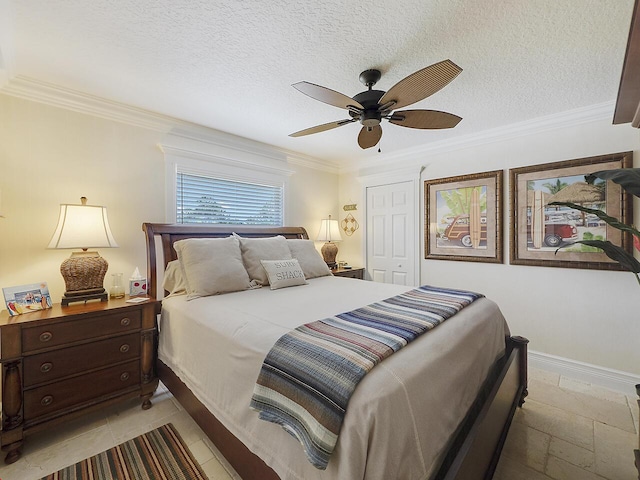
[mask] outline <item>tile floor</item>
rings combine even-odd
[[[541,370],[530,369],[529,384],[529,394],[522,409],[518,409],[508,436],[494,480],[634,480],[639,477],[634,465],[633,449],[638,447],[638,409],[636,398]]]
[[[0,480],[36,480],[44,476],[96,454],[167,423],[173,424],[210,480],[241,480],[202,431],[161,383],[152,400],[153,407],[146,411],[141,409],[139,401],[135,399],[85,418],[72,421],[55,431],[49,431],[28,437],[24,445],[22,458],[10,466],[0,462]]]
[[[633,449],[638,447],[638,410],[635,398],[541,370],[530,369],[529,395],[523,408],[517,411],[494,480],[635,480],[638,476],[634,466]],[[83,419],[70,422],[62,428],[30,437],[25,444],[22,458],[13,465],[0,465],[0,480],[36,480],[45,475],[116,445],[165,423],[173,423],[200,464],[210,480],[227,480],[239,478],[216,449],[173,397],[161,385],[153,400],[154,408],[142,412],[136,399]]]

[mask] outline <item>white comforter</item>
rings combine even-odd
[[[325,471],[318,470],[308,462],[298,442],[277,425],[263,421],[248,406],[264,357],[278,338],[298,325],[350,310],[407,291],[407,287],[336,277],[323,277],[309,280],[309,285],[273,290],[264,288],[186,301],[185,295],[164,299],[160,327],[159,358],[176,372],[203,404],[239,439],[278,473],[282,479],[314,480],[331,479],[428,479],[437,466],[452,434],[468,410],[492,364],[503,352],[508,329],[501,313],[494,303],[484,297],[381,363],[360,382],[350,401],[336,449]]]

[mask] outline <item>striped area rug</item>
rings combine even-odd
[[[57,472],[44,477],[40,480],[208,480],[171,423],[163,426]]]

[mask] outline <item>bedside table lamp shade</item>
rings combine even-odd
[[[316,238],[316,241],[324,241],[326,242],[321,249],[324,261],[332,269],[337,266],[336,259],[338,248],[334,242],[338,242],[342,240],[341,238],[339,225],[337,220],[332,220],[330,214],[328,219],[322,219],[320,229]]]
[[[66,291],[62,299],[62,304],[66,305],[71,302],[95,299],[107,300],[107,295],[103,285],[104,277],[108,268],[108,262],[95,251],[86,251],[90,248],[109,248],[118,246],[109,227],[106,207],[100,206],[86,205],[86,197],[81,197],[82,205],[60,204],[60,215],[56,229],[48,247],[57,249],[76,248],[82,249],[82,252],[75,252],[61,264],[60,271],[65,281]]]

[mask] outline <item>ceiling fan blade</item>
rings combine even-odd
[[[463,118],[450,113],[432,110],[405,110],[403,111],[397,111],[388,119],[392,123],[404,127],[420,129],[445,129],[455,127]]]
[[[362,127],[362,128],[358,136],[358,143],[361,148],[364,149],[370,148],[374,146],[379,142],[382,135],[382,129],[379,124],[373,127]]]
[[[311,127],[288,135],[291,137],[298,137],[317,133],[332,129],[350,123],[357,121],[356,119],[349,119],[345,120],[337,121]]]
[[[364,107],[360,103],[343,94],[327,88],[304,81],[291,85],[296,89],[312,98],[320,101],[340,108],[349,109],[350,106],[363,111]]]
[[[445,60],[415,72],[397,83],[387,91],[379,101],[379,105],[384,105],[389,102],[396,101],[390,108],[395,109],[410,105],[430,96],[449,84],[463,70],[450,60]]]

